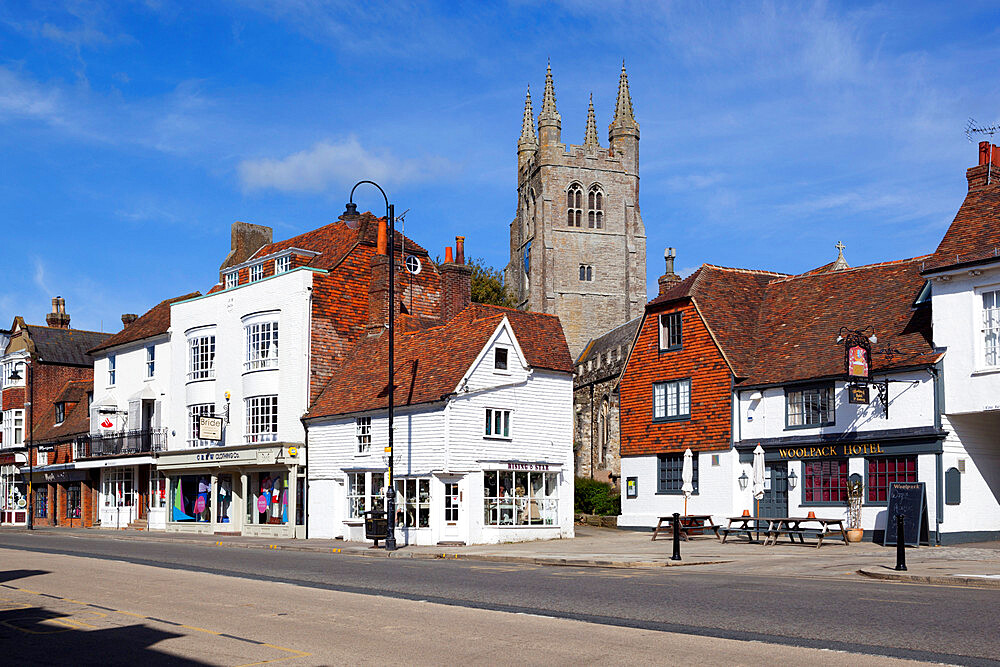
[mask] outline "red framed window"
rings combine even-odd
[[[917,456],[907,456],[905,457],[883,457],[867,459],[868,478],[867,483],[867,502],[887,503],[889,487],[892,482],[917,482]]]
[[[843,503],[847,501],[847,489],[848,467],[847,460],[817,460],[804,463],[804,503]]]

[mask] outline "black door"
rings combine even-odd
[[[765,490],[763,498],[759,502],[759,507],[757,515],[764,518],[788,517],[788,496],[787,463],[782,462],[765,463]]]

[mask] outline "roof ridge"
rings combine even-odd
[[[771,281],[771,284],[782,282],[788,282],[797,279],[803,279],[846,274],[862,270],[877,268],[926,260],[929,257],[933,256],[933,253],[914,257],[862,265],[841,269],[836,271],[820,272],[811,271],[806,273],[789,275]]]
[[[707,263],[703,263],[701,268],[705,267],[722,270],[743,273],[779,276],[788,276],[793,274],[791,274],[762,269],[752,269],[736,267],[729,267]]]
[[[85,333],[92,333],[102,335],[114,335],[110,333],[66,327],[53,327],[46,325],[29,324],[25,323],[26,327],[42,328],[46,329],[78,332]]]

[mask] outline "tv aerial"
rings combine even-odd
[[[965,134],[969,142],[973,144],[973,134],[989,136],[989,140],[987,166],[987,186],[991,182],[993,138],[995,134],[1000,133],[1000,125],[996,124],[988,126],[977,126],[975,120],[970,117],[966,124]]]

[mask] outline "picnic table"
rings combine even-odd
[[[758,543],[753,537],[753,533],[757,533],[759,538],[759,532],[766,532],[770,525],[768,519],[752,516],[743,516],[727,517],[727,526],[719,528],[720,540],[724,544],[729,535],[734,533],[739,534],[745,534],[750,543]]]
[[[795,543],[795,537],[798,536],[800,543],[804,544],[804,536],[817,536],[817,549],[821,546],[825,537],[829,535],[839,535],[845,545],[849,545],[843,523],[843,519],[832,519],[812,517],[783,517],[768,519],[769,524],[766,537],[763,545],[775,545],[780,535],[788,535],[791,542]],[[802,524],[818,524],[818,527],[808,526]]]
[[[719,536],[719,526],[712,521],[711,515],[684,515],[679,517],[679,530],[680,538],[686,541],[693,535],[704,535],[706,530],[714,530],[715,537]],[[656,540],[661,534],[665,533],[672,538],[674,516],[660,516],[657,525],[653,532],[652,540]]]

